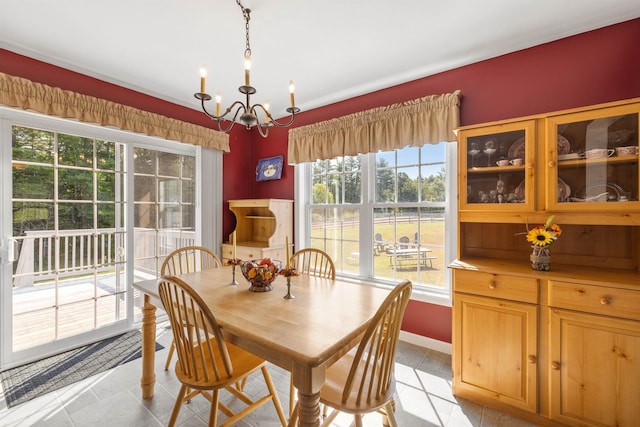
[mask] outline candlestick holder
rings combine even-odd
[[[291,284],[291,276],[287,276],[286,278],[287,284],[287,294],[282,298],[287,299],[294,299],[295,297],[291,294],[290,290]]]
[[[236,279],[236,266],[234,263],[232,266],[232,280],[230,284],[231,285],[238,285],[238,283]]]
[[[232,280],[230,284],[231,285],[238,285],[238,283],[236,279],[236,267],[241,261],[240,259],[236,258],[232,259],[229,259],[226,264],[232,266]]]

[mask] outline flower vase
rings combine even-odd
[[[548,248],[536,246],[532,246],[532,252],[530,256],[531,266],[534,270],[543,271],[550,271],[550,263],[551,259],[550,254],[550,249]]]

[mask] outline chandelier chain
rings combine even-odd
[[[245,20],[246,40],[245,57],[251,56],[250,39],[250,23],[249,25],[250,17],[250,9],[246,8],[241,4],[240,0],[236,0],[237,3],[241,10]]]

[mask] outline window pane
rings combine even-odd
[[[346,208],[324,208],[320,209],[313,209],[311,213],[312,222],[311,239],[311,247],[321,249],[329,254],[333,261],[337,271],[356,273],[359,271],[359,248],[360,218],[358,209]]]
[[[398,187],[398,202],[418,202],[418,168],[412,167],[410,168],[399,168],[397,177]]]
[[[157,181],[155,177],[148,176],[144,176],[136,175],[134,179],[135,181],[134,187],[135,197],[135,201],[156,202],[156,183]]]
[[[158,174],[164,176],[168,176],[179,177],[181,173],[182,166],[181,157],[179,154],[159,152],[158,155]]]
[[[156,205],[152,204],[144,204],[136,203],[134,207],[134,226],[142,228],[150,228],[155,229],[157,224],[156,219]]]
[[[48,199],[53,200],[54,196],[54,170],[52,167],[40,166],[27,166],[16,168],[17,164],[14,164],[13,171],[13,197],[16,199]]]
[[[58,203],[58,221],[60,230],[87,229],[94,228],[94,208],[92,203]]]
[[[59,199],[68,200],[93,200],[94,195],[93,188],[93,172],[89,170],[65,169],[61,167],[58,171],[58,195]]]
[[[156,172],[156,151],[149,150],[141,148],[134,148],[134,173],[155,174]]]
[[[443,202],[446,200],[445,173],[445,167],[441,164],[421,167],[421,174],[422,178],[420,192],[421,190],[421,200],[428,202]]]
[[[58,134],[58,164],[63,165],[85,167],[91,167],[93,164],[93,157],[94,139],[77,136],[62,134]]]
[[[124,150],[122,144],[117,144],[113,142],[99,140],[101,141],[96,141],[96,158],[97,162],[96,167],[103,170],[124,171],[123,162],[123,154]]]
[[[47,164],[53,164],[54,154],[55,153],[54,146],[55,137],[53,132],[46,131],[18,126],[13,126],[12,141],[12,160],[37,162]]]

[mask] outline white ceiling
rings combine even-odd
[[[252,102],[270,101],[272,114],[280,118],[289,102],[288,81],[294,79],[296,86],[296,104],[306,110],[539,44],[631,19],[640,17],[640,0],[244,0],[243,5],[251,10],[252,85],[258,90]],[[243,83],[243,57],[245,46],[245,27],[241,10],[234,0],[0,0],[0,47],[198,110],[199,104],[192,94],[199,90],[199,68],[203,63],[208,67],[207,88],[208,93],[222,92],[224,106],[242,97],[236,89]]]

